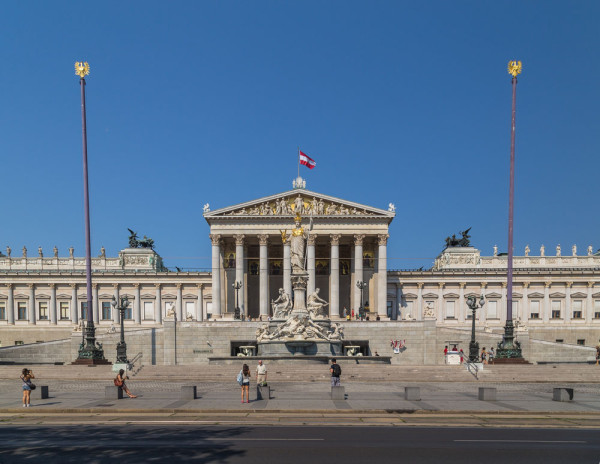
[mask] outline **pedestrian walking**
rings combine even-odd
[[[330,367],[331,377],[331,386],[339,386],[341,385],[340,381],[341,371],[342,373],[341,368],[337,363],[335,358],[334,357],[331,361],[332,363]]]
[[[461,348],[459,352],[460,354],[460,363],[463,364],[464,360],[464,352],[462,348]]]
[[[240,382],[241,388],[241,403],[249,403],[249,388],[250,380],[251,376],[249,366],[244,363],[242,369],[238,375],[238,382]],[[243,399],[246,398],[246,400]]]
[[[447,362],[447,356],[448,350],[448,346],[446,345],[444,349],[444,360],[446,364]]]
[[[257,379],[257,385],[266,385],[267,381],[267,368],[265,364],[264,364],[262,360],[258,360],[258,365],[256,369]]]
[[[486,349],[487,348],[483,347],[481,353],[481,362],[484,364],[488,364],[487,359],[487,354]]]
[[[600,342],[596,347],[596,365],[599,365],[600,359]]]
[[[30,397],[31,391],[37,387],[31,382],[31,379],[35,378],[33,371],[26,368],[23,368],[20,378],[23,382],[22,391],[23,389],[23,397],[22,399],[23,403],[23,407],[30,407]]]
[[[120,369],[119,372],[114,380],[114,385],[117,386],[127,394],[129,398],[137,398],[137,396],[132,394],[128,388],[125,382],[126,379],[129,379],[129,377],[125,375],[125,373],[124,369]]]
[[[491,364],[495,363],[494,362],[495,352],[493,347],[491,347],[489,352],[488,355],[489,357],[488,362]]]

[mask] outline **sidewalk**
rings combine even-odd
[[[570,414],[600,414],[600,386],[596,383],[573,383],[568,385],[575,390],[574,400],[569,402],[552,402],[552,388],[563,384],[537,383],[486,382],[485,387],[497,387],[497,401],[478,401],[478,385],[471,382],[400,382],[374,383],[355,381],[342,383],[346,390],[346,400],[333,401],[330,396],[330,385],[326,382],[271,382],[271,399],[256,401],[256,389],[252,384],[249,404],[241,404],[239,387],[233,382],[156,381],[131,379],[128,383],[129,389],[139,397],[135,399],[105,400],[104,389],[111,382],[94,380],[61,380],[36,381],[38,386],[49,385],[50,397],[44,400],[36,399],[38,392],[33,392],[31,408],[21,408],[21,382],[13,380],[0,380],[0,413],[52,414],[68,412],[97,413],[139,413],[143,412],[160,413],[211,413],[290,412],[331,413],[453,413],[467,414],[472,413],[518,414],[535,413]],[[182,385],[196,385],[198,396],[196,400],[183,400],[178,397]],[[404,385],[421,387],[421,401],[408,401],[404,399]]]

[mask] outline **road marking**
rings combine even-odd
[[[510,443],[565,443],[586,444],[588,441],[584,441],[548,440],[521,440],[485,439],[478,440],[474,439],[464,439],[460,440],[452,440],[455,442],[485,442]]]

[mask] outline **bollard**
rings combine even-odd
[[[574,388],[558,387],[553,389],[553,401],[565,402],[572,401],[574,396]]]
[[[266,400],[270,399],[270,386],[266,385],[265,386],[259,385],[257,385],[257,400]]]
[[[35,390],[31,391],[31,398],[36,399],[48,399],[49,397],[49,387],[45,385],[37,385],[37,387]]]
[[[414,401],[420,401],[421,399],[420,391],[420,387],[405,387],[405,400]]]
[[[332,400],[345,400],[345,387],[343,386],[332,386],[331,389],[331,396]]]
[[[180,399],[185,400],[193,400],[197,398],[197,388],[194,384],[194,386],[190,385],[183,385],[185,386],[181,386],[180,395]]]
[[[478,399],[482,401],[496,401],[497,395],[497,389],[492,387],[479,387]]]
[[[105,386],[105,399],[110,400],[119,399],[123,399],[123,390],[119,387],[112,385],[110,386]]]

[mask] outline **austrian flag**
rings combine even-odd
[[[310,169],[312,169],[316,166],[316,162],[311,158],[301,151],[299,151],[299,163],[306,166]]]

